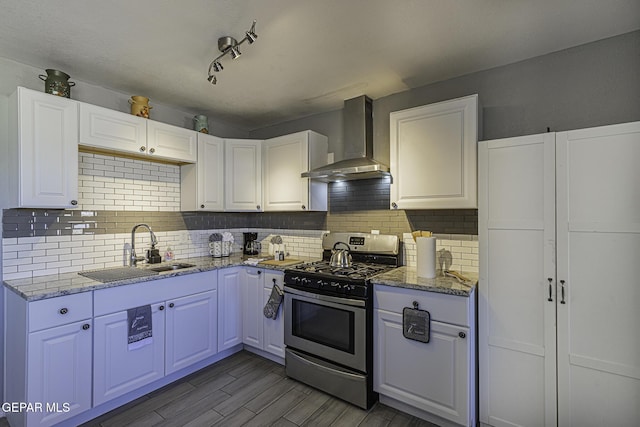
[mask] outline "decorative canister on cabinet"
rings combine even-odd
[[[40,74],[39,78],[45,82],[45,93],[51,94],[63,97],[70,98],[70,88],[75,86],[75,82],[69,82],[69,75],[61,71],[53,69],[46,69],[47,76]]]
[[[197,115],[193,117],[194,125],[194,129],[195,131],[203,133],[208,134],[208,120],[207,116],[203,115]]]
[[[131,114],[140,117],[149,118],[151,106],[149,106],[149,98],[142,96],[133,96],[128,100],[131,105]]]

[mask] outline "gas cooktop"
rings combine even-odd
[[[295,270],[296,273],[306,273],[310,275],[318,274],[328,276],[333,276],[347,278],[356,280],[361,279],[368,279],[373,276],[389,270],[394,266],[369,263],[355,262],[349,267],[331,267],[328,261],[324,260],[298,265],[293,267],[289,270]]]

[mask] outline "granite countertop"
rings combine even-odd
[[[419,277],[417,275],[417,271],[415,267],[403,266],[372,277],[371,282],[375,285],[385,285],[412,289],[469,297],[477,285],[478,279],[478,273],[466,272],[459,272],[470,279],[469,284],[463,284],[455,278],[443,275],[442,271],[438,269],[436,278],[430,279]]]
[[[151,276],[139,277],[104,283],[79,275],[78,272],[66,273],[29,278],[4,281],[5,287],[28,301],[33,301],[107,288],[178,276],[237,266],[249,266],[243,257],[238,255],[230,257],[214,258],[209,256],[205,257],[185,258],[168,262],[137,267],[142,269],[161,266],[176,263],[185,263],[194,264],[194,267],[168,271]],[[256,267],[260,268],[283,271],[290,266],[279,266],[258,264]],[[311,260],[301,259],[300,262],[306,262]]]

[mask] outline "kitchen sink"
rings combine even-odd
[[[182,263],[173,263],[175,264],[164,265],[156,267],[149,267],[145,269],[160,273],[163,272],[179,270],[194,267],[196,266],[194,264]]]
[[[158,272],[132,267],[116,267],[114,268],[108,268],[97,270],[92,270],[79,272],[78,274],[103,283],[145,277],[159,274]]]

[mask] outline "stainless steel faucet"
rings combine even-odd
[[[137,257],[135,249],[135,234],[136,230],[140,227],[145,227],[149,230],[151,238],[151,249],[155,249],[157,243],[157,239],[150,226],[144,223],[136,224],[132,229],[131,234],[131,247],[130,266],[136,266],[138,261],[144,260],[146,257]]]

